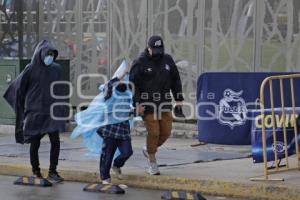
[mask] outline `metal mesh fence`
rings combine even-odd
[[[195,91],[197,78],[202,72],[217,71],[296,71],[300,69],[299,44],[299,23],[300,1],[296,0],[142,0],[30,0],[23,1],[16,0],[0,0],[0,57],[31,57],[32,51],[37,41],[43,38],[50,38],[60,51],[60,58],[71,59],[71,80],[74,85],[79,75],[86,74],[80,86],[83,93],[89,95],[97,93],[97,88],[101,81],[89,76],[88,74],[102,74],[110,76],[124,58],[129,64],[145,48],[147,38],[153,34],[159,34],[163,36],[166,46],[166,51],[173,56],[179,68],[188,102],[195,102]],[[74,104],[78,104],[82,100],[73,97]]]

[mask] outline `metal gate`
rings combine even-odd
[[[32,53],[32,48],[37,41],[43,38],[49,38],[59,47],[61,59],[71,59],[71,79],[74,87],[79,75],[86,74],[79,88],[75,88],[86,95],[97,94],[97,88],[101,80],[88,74],[103,74],[109,76],[124,58],[129,63],[145,48],[147,38],[153,34],[161,34],[165,41],[167,52],[173,56],[179,68],[183,82],[184,91],[188,102],[195,102],[196,81],[200,73],[212,71],[242,71],[246,72],[275,71],[298,71],[300,64],[299,23],[300,1],[296,0],[159,0],[28,0],[24,1],[8,0],[0,0],[0,57],[30,57]],[[73,104],[77,105],[81,100],[74,95]],[[19,5],[15,2],[24,2]],[[23,12],[19,11],[23,8]]]
[[[249,180],[258,181],[264,181],[268,180],[275,181],[283,181],[283,178],[270,178],[269,175],[286,171],[295,170],[300,170],[300,161],[299,136],[298,130],[296,110],[298,108],[296,104],[296,97],[297,91],[295,88],[295,82],[300,80],[300,74],[293,74],[291,75],[273,76],[266,78],[263,82],[261,86],[260,93],[260,106],[262,118],[262,138],[263,150],[264,172],[264,176],[261,178],[252,178]],[[267,143],[266,118],[267,102],[270,102],[271,118],[273,142],[272,143],[274,155],[275,168],[273,169],[268,166],[268,162],[269,162],[267,153],[268,149]],[[278,143],[280,142],[277,138],[276,130],[277,126],[275,118],[275,106],[274,101],[280,99],[279,114],[283,120],[283,137],[282,152],[278,152]],[[287,130],[290,126],[286,123],[287,115],[287,105],[291,105],[292,114],[291,121],[293,122],[294,142],[288,143],[287,136],[288,138]],[[295,150],[296,158],[294,159],[289,157],[289,151],[288,149],[291,145],[295,145]],[[279,153],[284,154],[284,159],[285,164],[280,167],[280,162]],[[275,95],[276,91],[274,87],[275,84],[279,84],[280,91],[278,96]],[[289,85],[289,91],[285,90],[285,85]],[[286,102],[285,98],[291,99],[291,102]],[[269,99],[266,94],[268,90],[269,94]]]

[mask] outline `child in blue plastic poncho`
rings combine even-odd
[[[132,154],[133,153],[130,134],[130,126],[129,122],[132,109],[131,105],[132,95],[128,82],[128,71],[129,71],[124,62],[123,62],[111,80],[105,85],[100,87],[101,92],[90,104],[87,110],[81,112],[76,115],[75,118],[77,125],[73,132],[71,137],[75,138],[80,135],[83,136],[85,144],[89,149],[91,151],[95,153],[101,153],[100,160],[100,174],[103,184],[111,184],[110,168],[114,171],[119,178],[121,174],[121,169]],[[111,168],[112,162],[113,162],[113,166]],[[102,149],[100,148],[102,144]]]

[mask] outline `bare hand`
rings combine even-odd
[[[145,106],[139,105],[137,109],[138,114],[141,116],[143,116],[145,111]]]
[[[176,102],[175,106],[178,107],[182,107],[183,106],[183,102],[181,101],[176,101]]]
[[[130,72],[130,68],[131,67],[127,66],[124,71],[125,74],[128,74]]]

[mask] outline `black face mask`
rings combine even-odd
[[[152,54],[152,58],[155,60],[159,60],[162,59],[164,54],[162,53],[154,53],[156,54]]]

